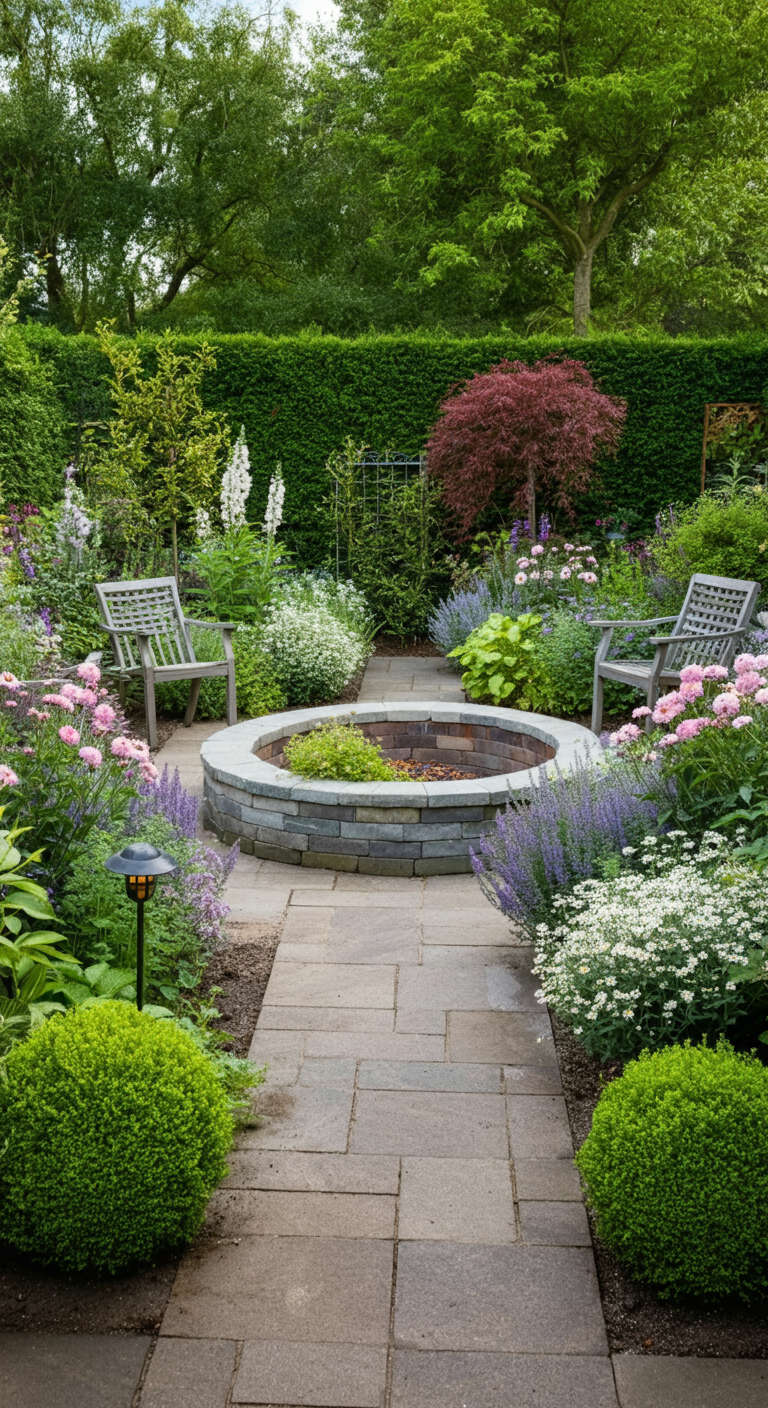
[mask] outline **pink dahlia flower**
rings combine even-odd
[[[723,680],[728,678],[728,671],[724,666],[717,664],[710,664],[703,668],[703,678],[709,680]]]
[[[89,767],[98,768],[102,765],[103,759],[102,753],[98,748],[90,746],[86,746],[79,749],[79,756]]]
[[[752,716],[746,715],[740,715],[732,720],[732,727],[735,729],[740,729],[747,726],[753,722]]]
[[[672,720],[685,710],[685,703],[677,691],[673,691],[659,698],[652,712],[654,722],[661,724]]]
[[[745,671],[737,676],[735,683],[735,690],[739,695],[744,696],[753,694],[762,686],[766,683],[765,679],[755,671]]]
[[[719,717],[726,715],[736,716],[739,712],[740,706],[740,700],[737,694],[731,691],[726,691],[716,696],[712,703],[712,708],[715,714]]]
[[[703,668],[696,664],[689,664],[682,669],[680,675],[681,682],[685,683],[698,682],[702,681],[705,677],[705,673]]]
[[[58,729],[58,734],[62,742],[70,746],[76,746],[80,741],[80,735],[78,731],[70,725],[65,725]]]
[[[701,697],[703,693],[703,684],[697,680],[686,680],[681,682],[679,689],[680,696],[688,703],[690,703]]]
[[[748,672],[753,672],[756,668],[756,657],[748,653],[744,653],[737,656],[734,662],[734,667],[737,674],[742,674]]]
[[[77,675],[81,679],[89,686],[94,687],[99,684],[101,677],[101,673],[100,668],[93,662],[87,661],[80,664],[77,668]]]
[[[9,786],[15,786],[19,784],[19,779],[16,773],[8,766],[4,764],[0,764],[0,787]]]

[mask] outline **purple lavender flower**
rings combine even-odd
[[[130,826],[137,833],[142,820],[154,815],[161,815],[173,825],[180,835],[192,840],[196,836],[199,816],[199,802],[197,797],[183,787],[177,768],[171,776],[167,763],[156,784],[138,784],[139,795],[131,804]]]
[[[551,523],[548,515],[546,512],[541,515],[539,522],[539,527],[538,538],[541,543],[546,543],[551,535]]]
[[[20,563],[27,578],[31,579],[35,579],[35,569],[28,549],[24,546],[18,547],[18,558]]]
[[[498,813],[493,828],[471,852],[472,866],[491,902],[531,932],[549,917],[553,893],[593,876],[602,860],[639,841],[646,833],[657,828],[658,807],[643,796],[649,788],[619,762],[597,769],[585,759],[567,775],[542,776],[529,801],[519,802]]]
[[[52,636],[53,632],[53,623],[50,608],[43,606],[38,613],[39,618],[41,621],[48,637]]]

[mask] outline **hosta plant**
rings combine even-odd
[[[485,623],[473,631],[463,645],[450,652],[449,658],[456,658],[462,668],[462,686],[471,698],[477,700],[489,700],[495,704],[518,702],[524,705],[527,699],[526,686],[534,671],[535,644],[542,618],[527,612],[515,619],[494,612]]]

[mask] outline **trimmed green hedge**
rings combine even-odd
[[[377,449],[418,452],[436,416],[438,404],[452,386],[504,357],[532,361],[543,356],[573,356],[583,359],[606,392],[627,398],[629,410],[619,458],[605,465],[601,501],[635,509],[650,522],[658,507],[673,500],[692,500],[698,492],[704,403],[716,400],[761,400],[768,373],[768,337],[761,335],[712,340],[597,336],[588,340],[502,335],[473,339],[422,334],[374,335],[349,340],[312,335],[275,338],[246,334],[207,337],[217,354],[217,367],[206,379],[206,401],[227,413],[234,430],[244,423],[254,479],[252,516],[262,515],[271,470],[280,459],[286,480],[286,516],[290,538],[303,557],[318,559],[326,544],[317,509],[327,490],[323,465],[348,435]],[[92,336],[68,336],[46,329],[27,327],[24,334],[51,371],[63,403],[75,447],[82,424],[108,416],[107,367]],[[201,337],[183,337],[182,345],[194,346]],[[140,338],[151,356],[152,337]]]

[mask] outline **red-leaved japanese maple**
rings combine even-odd
[[[479,515],[499,489],[510,490],[510,505],[526,509],[531,524],[536,523],[536,493],[543,492],[550,507],[559,507],[572,517],[574,496],[589,487],[598,456],[616,453],[626,412],[626,404],[599,391],[584,364],[571,358],[559,361],[543,360],[530,366],[519,361],[502,361],[485,373],[476,374],[460,390],[446,398],[427,444],[428,471],[442,481],[444,499],[455,516],[460,533],[467,534]]]

